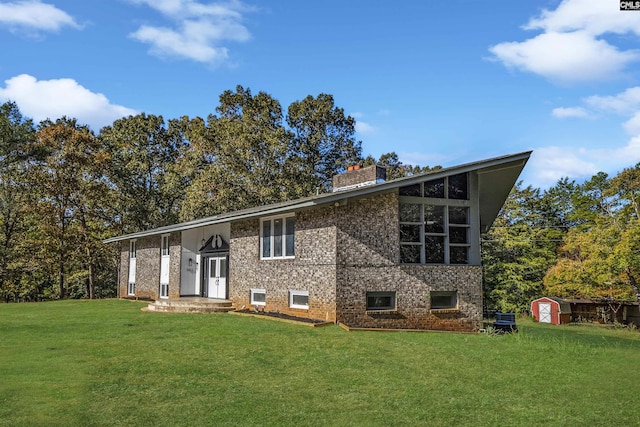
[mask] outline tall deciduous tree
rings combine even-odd
[[[121,228],[119,232],[131,232],[170,224],[177,221],[180,203],[184,196],[184,188],[177,186],[171,177],[182,142],[180,134],[169,132],[161,116],[142,114],[120,119],[100,131],[99,139],[111,154],[111,161],[108,170],[108,178],[115,188],[118,196],[116,206]]]
[[[355,120],[350,116],[345,115],[344,110],[335,106],[333,96],[326,94],[320,94],[316,97],[308,96],[301,101],[295,101],[288,107],[287,123],[293,134],[291,152],[289,153],[291,170],[294,178],[292,184],[296,186],[296,196],[308,196],[318,191],[325,192],[330,190],[333,176],[346,170],[348,166],[358,163],[361,157],[361,142],[355,140]]]
[[[23,271],[20,250],[21,246],[20,236],[24,235],[28,228],[28,222],[26,205],[30,194],[30,188],[26,173],[26,167],[27,153],[35,139],[35,130],[31,121],[23,117],[15,103],[9,102],[0,105],[0,297],[6,301],[18,299],[22,290],[20,284]]]
[[[85,126],[78,125],[75,119],[62,118],[55,122],[45,121],[40,124],[35,145],[43,155],[29,172],[31,181],[36,191],[36,196],[33,201],[32,208],[39,218],[31,245],[35,258],[41,266],[48,265],[54,271],[58,286],[58,298],[65,298],[68,288],[67,278],[72,277],[87,284],[88,295],[94,296],[96,253],[99,242],[96,227],[101,227],[96,219],[96,208],[102,209],[110,201],[106,198],[107,188],[103,176],[104,169],[109,160],[109,156],[101,147],[92,132]]]

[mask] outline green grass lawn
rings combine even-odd
[[[366,425],[492,426],[557,425],[640,425],[640,332],[590,326],[552,326],[520,321],[520,334],[497,336],[442,333],[376,332],[348,332],[336,326],[316,328],[228,314],[162,314],[141,312],[142,303],[116,300],[0,305],[0,426],[104,426],[120,425],[187,426],[210,425],[324,425],[333,426]]]

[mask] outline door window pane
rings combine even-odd
[[[215,278],[216,276],[216,264],[215,259],[210,259],[209,262],[209,277],[211,278]]]
[[[226,278],[227,274],[227,259],[225,258],[220,258],[219,261],[219,277],[224,278]]]

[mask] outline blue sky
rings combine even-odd
[[[25,115],[37,121],[67,115],[89,125],[96,131],[120,117],[141,112],[175,118],[185,115],[205,117],[215,111],[220,93],[239,85],[271,94],[286,109],[290,102],[321,93],[333,94],[337,105],[356,118],[364,155],[395,151],[404,163],[445,166],[533,149],[534,154],[522,176],[525,185],[546,188],[565,176],[581,181],[602,170],[612,175],[640,161],[640,11],[619,11],[619,0],[542,0],[538,1],[486,0],[411,1],[333,0],[310,2],[295,0],[210,2],[205,0],[0,0],[0,102],[13,99]]]

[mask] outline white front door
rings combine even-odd
[[[539,322],[542,323],[551,323],[551,304],[549,303],[544,303],[540,302],[539,304],[538,302],[539,318]]]
[[[207,294],[209,298],[213,298],[226,299],[227,260],[226,256],[222,257],[212,257],[208,259],[207,290]]]

